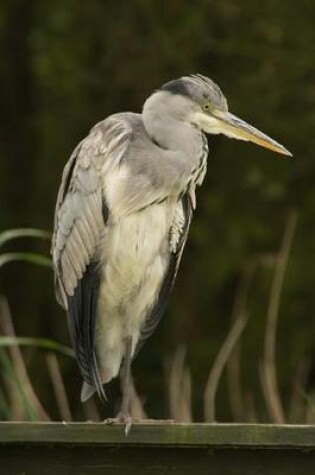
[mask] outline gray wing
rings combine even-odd
[[[84,380],[101,395],[103,394],[96,355],[94,348],[94,332],[99,281],[98,264],[98,250],[105,230],[108,214],[108,210],[103,191],[104,174],[109,170],[118,166],[130,143],[132,130],[127,122],[118,117],[112,116],[94,127],[89,134],[78,146],[73,153],[63,172],[62,180],[57,199],[54,231],[51,250],[52,254],[55,274],[56,296],[59,303],[68,310],[68,320],[71,338],[76,354],[77,361]]]
[[[146,318],[143,328],[141,330],[138,346],[136,353],[144,342],[152,335],[160,321],[166,309],[175,280],[181,259],[184,247],[187,240],[190,225],[193,213],[193,205],[190,191],[189,193],[188,191],[178,202],[175,210],[173,222],[170,230],[169,241],[170,250],[169,263],[168,267],[155,304]]]

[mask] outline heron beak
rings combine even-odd
[[[292,157],[292,155],[287,149],[277,142],[239,118],[228,112],[216,111],[212,114],[215,119],[217,119],[220,125],[220,132],[232,138],[241,140],[250,141],[258,145],[271,150],[280,154]]]

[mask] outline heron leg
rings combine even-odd
[[[132,345],[132,337],[126,337],[126,347],[124,360],[121,368],[120,375],[122,398],[120,409],[117,417],[122,420],[126,423],[126,433],[128,433],[130,429],[131,425],[130,404],[131,394],[132,390],[131,381],[131,367]]]

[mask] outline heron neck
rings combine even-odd
[[[167,108],[164,103],[152,102],[149,98],[146,102],[143,109],[142,116],[144,127],[150,139],[162,148],[166,150],[177,152],[181,152],[191,161],[200,156],[200,150],[202,146],[202,141],[201,132],[193,126],[172,116],[167,112]]]

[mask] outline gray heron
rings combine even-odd
[[[284,155],[291,156],[290,152],[277,142],[229,112],[226,99],[218,86],[208,78],[198,74],[170,81],[152,93],[145,102],[141,113],[126,112],[112,115],[95,125],[74,151],[64,169],[56,207],[52,250],[57,301],[67,310],[70,335],[83,381],[80,401],[86,401],[96,392],[101,398],[105,398],[104,385],[121,373],[122,377],[122,401],[118,419],[127,423],[130,419],[130,402],[131,362],[143,342],[153,333],[165,311],[178,269],[196,204],[195,190],[203,181],[207,170],[208,147],[206,134],[223,134],[231,138],[249,141]]]

